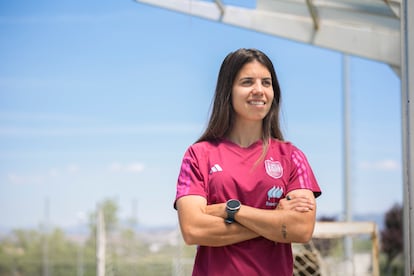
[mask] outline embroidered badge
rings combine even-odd
[[[269,160],[265,160],[265,168],[268,175],[272,177],[277,179],[283,176],[283,169],[281,163],[278,161]]]

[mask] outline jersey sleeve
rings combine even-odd
[[[306,189],[310,190],[315,194],[315,198],[321,195],[321,190],[319,186],[309,163],[306,157],[302,151],[295,147],[294,146],[291,155],[291,168],[288,191],[299,189]]]
[[[176,208],[176,201],[180,198],[184,196],[191,195],[198,195],[207,198],[207,191],[204,179],[203,174],[200,169],[199,160],[194,150],[191,146],[184,155],[178,177],[176,188],[176,195],[174,203],[174,208]]]

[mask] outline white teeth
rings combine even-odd
[[[253,105],[263,105],[266,104],[262,101],[250,101],[249,103]]]

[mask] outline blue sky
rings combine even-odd
[[[103,199],[115,199],[120,207],[120,216],[125,219],[132,215],[135,201],[139,224],[153,226],[177,224],[176,214],[172,207],[175,194],[175,185],[182,156],[187,147],[198,137],[205,126],[221,61],[229,52],[245,46],[263,50],[273,60],[282,89],[282,125],[286,139],[291,141],[306,153],[324,193],[318,200],[318,215],[340,214],[343,209],[342,132],[342,57],[340,53],[136,3],[130,0],[19,1],[0,1],[0,227],[37,227],[44,219],[44,201],[49,198],[49,222],[60,227],[79,224]],[[354,213],[386,212],[394,203],[402,203],[400,85],[400,79],[387,65],[356,57],[349,57],[349,83],[351,95],[351,158],[352,199]]]

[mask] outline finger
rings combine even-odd
[[[311,208],[305,207],[296,207],[295,210],[301,212],[308,212],[312,210]]]

